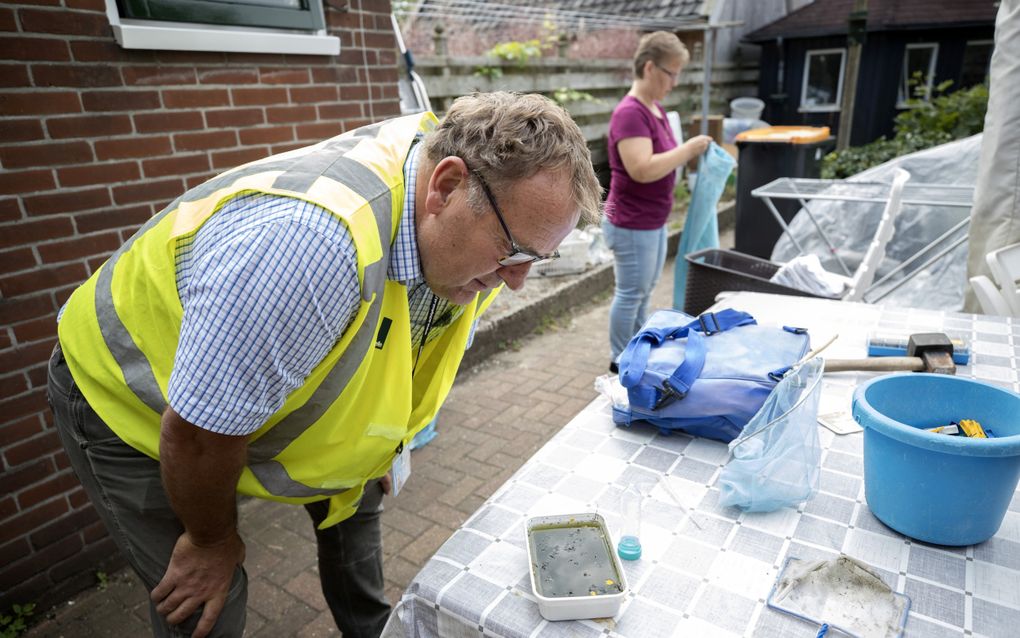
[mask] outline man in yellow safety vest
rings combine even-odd
[[[189,191],[152,218],[73,294],[59,315],[59,342],[50,361],[49,394],[57,428],[73,466],[106,526],[151,595],[150,614],[155,635],[240,636],[244,631],[247,588],[244,545],[237,527],[236,494],[304,505],[315,524],[323,592],[344,637],[378,636],[390,610],[383,591],[379,514],[383,495],[406,481],[408,443],[430,422],[447,396],[478,316],[503,284],[518,290],[532,264],[556,257],[556,247],[577,224],[598,221],[600,192],[583,135],[564,110],[544,97],[499,92],[463,97],[454,102],[441,124],[429,113],[396,118],[230,170]]]

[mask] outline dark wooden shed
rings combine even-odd
[[[868,0],[866,39],[862,51],[850,145],[864,144],[891,133],[896,115],[910,106],[905,102],[912,96],[911,76],[919,71],[925,100],[931,97],[933,87],[946,80],[953,81],[952,90],[985,82],[991,55],[997,2],[992,0]],[[763,118],[774,125],[798,124],[830,127],[834,133],[838,130],[845,71],[848,57],[848,24],[854,0],[818,0],[745,36],[745,41],[762,46],[758,96],[767,103]]]

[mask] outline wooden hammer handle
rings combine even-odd
[[[864,359],[826,359],[824,365],[825,372],[857,371],[908,371],[921,372],[925,370],[925,362],[919,357],[901,357],[876,357]]]

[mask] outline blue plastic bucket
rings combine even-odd
[[[1020,395],[983,382],[951,376],[928,374],[896,374],[875,378],[856,388],[851,409],[854,418],[864,429],[864,475],[867,504],[875,516],[889,527],[909,537],[934,544],[960,546],[983,542],[993,536],[1000,526],[1020,478]],[[936,434],[924,429],[972,418],[995,433],[995,438],[982,439]]]

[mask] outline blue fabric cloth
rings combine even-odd
[[[673,308],[683,310],[686,291],[687,261],[683,258],[688,254],[700,250],[719,247],[719,240],[717,216],[717,205],[729,176],[736,164],[735,160],[724,150],[713,141],[703,157],[688,210],[675,263]]]
[[[653,230],[638,230],[618,227],[604,217],[602,224],[603,234],[607,245],[614,253],[615,292],[610,311],[610,342],[611,358],[615,361],[630,340],[641,328],[648,317],[649,304],[653,290],[661,274],[666,254],[666,231],[664,226]]]
[[[434,439],[439,434],[436,430],[438,419],[438,413],[435,418],[423,429],[414,436],[410,444],[410,449],[413,450],[419,449]]]

